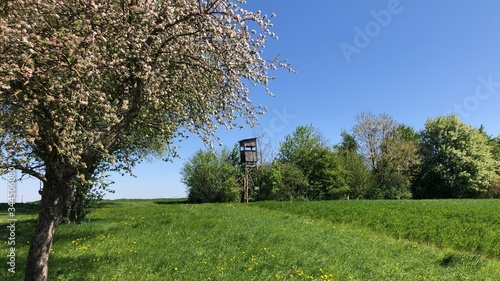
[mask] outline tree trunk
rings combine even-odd
[[[42,193],[41,208],[36,226],[30,245],[26,267],[25,276],[25,281],[43,281],[47,280],[48,274],[48,260],[56,229],[62,218],[63,211],[71,200],[73,192],[68,183],[74,175],[71,169],[62,165],[47,165],[46,170],[46,177],[47,181],[44,185]]]
[[[79,224],[85,219],[89,206],[90,203],[86,201],[86,197],[90,190],[86,188],[82,187],[79,189],[75,190],[75,194],[71,203],[70,210],[67,220],[68,219],[69,223],[75,223]]]

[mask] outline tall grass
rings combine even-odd
[[[339,201],[317,202],[262,202],[252,205],[268,209],[280,211],[318,219],[323,219],[336,223],[342,223],[366,227],[378,232],[385,233],[397,238],[403,238],[433,244],[438,246],[455,248],[490,256],[500,258],[500,200],[411,200],[393,201]]]
[[[79,225],[62,225],[58,228],[50,262],[49,280],[256,280],[498,280],[500,276],[500,261],[464,251],[445,249],[390,237],[356,224],[340,223],[297,214],[293,211],[283,209],[271,211],[270,206],[278,203],[254,204],[211,204],[193,205],[163,200],[121,200],[104,202],[88,216],[90,220]],[[13,275],[1,270],[0,280],[23,280],[22,274],[35,214],[33,209],[18,217],[20,245],[17,249],[20,257],[18,272]],[[318,202],[315,208],[313,203],[311,209],[331,208],[331,202]],[[5,215],[1,212],[0,228],[5,229]],[[305,207],[303,203],[292,203]]]

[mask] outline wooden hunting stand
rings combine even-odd
[[[240,159],[245,169],[245,172],[243,188],[243,202],[249,202],[249,187],[252,183],[251,172],[256,166],[258,158],[257,155],[257,138],[251,138],[239,141],[240,149]]]

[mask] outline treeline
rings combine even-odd
[[[331,144],[311,125],[298,127],[281,142],[272,157],[266,157],[270,148],[260,144],[259,151],[260,161],[252,171],[250,181],[250,197],[254,200],[310,200],[367,199],[487,198],[500,197],[500,136],[494,137],[487,135],[483,127],[475,128],[464,123],[455,115],[442,116],[426,121],[424,130],[417,132],[411,127],[397,122],[387,114],[377,115],[367,112],[356,115],[356,123],[350,130],[341,132],[341,143]],[[237,145],[231,150],[226,148],[220,151],[197,151],[184,165],[181,171],[182,181],[187,187],[190,202],[231,202],[240,200],[243,175],[243,168],[239,160],[239,149]]]

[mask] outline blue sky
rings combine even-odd
[[[248,0],[245,7],[250,10],[276,13],[273,30],[280,38],[266,44],[265,56],[272,58],[279,53],[282,58],[287,58],[297,73],[291,74],[285,71],[276,71],[276,79],[269,85],[277,97],[271,98],[258,89],[251,93],[252,100],[269,108],[268,113],[260,118],[260,129],[266,132],[275,146],[298,126],[312,124],[333,144],[339,142],[341,129],[349,130],[355,123],[354,116],[364,111],[390,114],[396,121],[412,126],[417,130],[422,129],[427,119],[454,112],[465,122],[477,127],[483,124],[488,134],[496,136],[500,134],[500,11],[500,2],[495,0],[471,1],[376,0],[366,1],[338,0],[307,1],[289,0]],[[204,146],[200,140],[191,138],[182,142],[179,151],[181,158],[169,163],[159,161],[145,162],[134,170],[138,178],[124,177],[113,174],[115,194],[106,195],[107,199],[124,198],[148,198],[185,197],[185,188],[180,182],[179,172],[185,159]],[[24,181],[18,185],[18,202],[39,200],[38,183],[34,181]],[[252,128],[230,131],[220,130],[219,135],[223,143],[231,147],[239,140],[255,136]],[[4,191],[0,201],[5,202]]]

